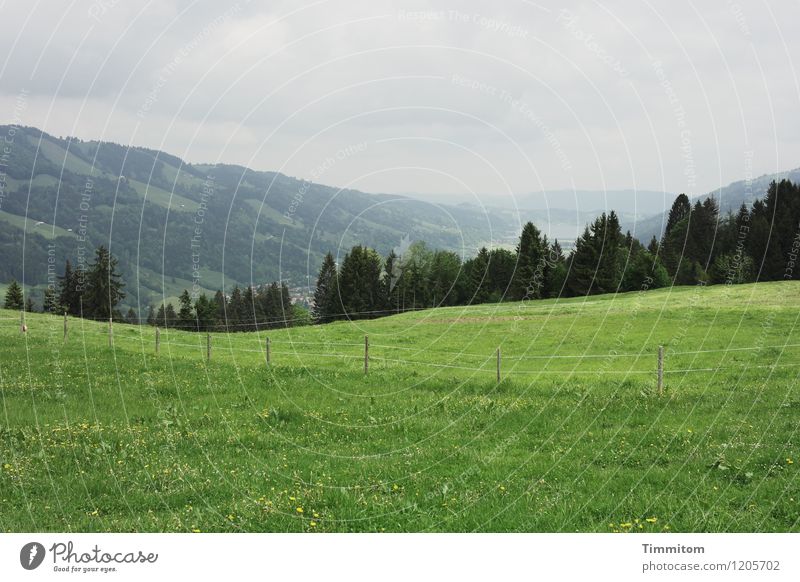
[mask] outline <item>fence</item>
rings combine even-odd
[[[550,375],[625,375],[654,375],[657,394],[663,395],[665,378],[675,374],[710,373],[733,370],[770,369],[800,366],[800,363],[749,364],[729,366],[665,368],[667,352],[664,346],[658,346],[657,352],[643,351],[627,353],[577,354],[530,354],[516,355],[502,352],[502,345],[489,353],[443,350],[432,350],[427,347],[414,347],[373,343],[365,334],[363,342],[329,341],[274,340],[267,336],[263,341],[263,349],[234,348],[231,341],[225,351],[262,354],[267,367],[274,366],[273,357],[291,356],[309,359],[326,358],[357,361],[363,359],[363,374],[369,375],[371,362],[393,365],[456,370],[478,373],[494,372],[496,381],[500,383],[504,377]],[[107,331],[94,327],[99,333],[108,335],[108,345],[113,348],[118,341],[137,341],[144,348],[147,342],[153,341],[153,353],[159,355],[162,345],[168,349],[177,348],[204,349],[206,360],[212,361],[213,337],[229,337],[223,334],[193,334],[181,333],[181,337],[197,336],[201,341],[195,344],[173,341],[169,338],[169,331],[156,327],[129,326],[130,331],[139,330],[135,335],[114,334],[114,324],[109,318]],[[616,370],[602,369],[580,370],[576,366],[568,370],[537,369],[533,370],[518,369],[519,364],[530,362],[573,361],[579,363],[600,359],[606,360],[631,359],[633,365],[646,358],[652,362],[651,369],[632,369]],[[736,353],[779,349],[798,348],[800,344],[785,344],[676,351],[668,352],[670,357]],[[425,361],[392,356],[391,351],[422,353],[439,361]],[[63,342],[70,338],[68,320],[65,314],[63,326]],[[302,346],[303,350],[280,350],[281,345]],[[354,348],[363,348],[363,354],[341,353]],[[468,365],[470,359],[479,359],[479,363]],[[152,329],[152,341],[144,331]],[[457,359],[456,363],[440,360]],[[279,346],[278,350],[273,349],[272,344]],[[494,359],[495,366],[489,366]]]

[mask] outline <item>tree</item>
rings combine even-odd
[[[545,293],[547,297],[560,297],[564,292],[568,273],[567,266],[561,247],[557,238],[550,247],[548,251],[548,268],[545,275]]]
[[[340,311],[339,304],[338,276],[337,267],[332,254],[328,252],[323,260],[319,273],[313,299],[312,316],[315,322],[320,323],[325,323],[336,320]]]
[[[281,321],[282,327],[289,327],[293,325],[294,311],[290,293],[287,285],[283,282],[281,282],[280,292],[281,306]]]
[[[104,246],[100,246],[95,253],[95,261],[90,267],[87,273],[87,283],[88,287],[83,308],[84,314],[96,319],[107,319],[113,316],[115,307],[126,296],[122,289],[124,285],[121,279],[121,275],[116,270],[118,262]]]
[[[591,232],[588,226],[586,226],[582,235],[576,239],[575,247],[570,255],[568,262],[568,275],[566,285],[570,295],[577,296],[588,295],[591,289],[594,279],[598,259],[593,244]]]
[[[6,292],[4,306],[5,309],[22,310],[24,306],[23,292],[21,287],[16,280],[12,280]]]
[[[127,312],[125,319],[128,324],[138,325],[139,323],[136,311],[131,307]]]
[[[662,260],[670,275],[675,276],[683,256],[689,233],[689,221],[692,209],[688,197],[684,194],[680,194],[676,198],[669,212],[668,219],[660,245],[660,253]]]
[[[457,284],[461,268],[461,262],[458,255],[450,251],[434,251],[432,258],[428,284],[430,288],[433,306],[444,306],[457,304],[459,300],[459,292]],[[513,272],[514,259],[512,257],[509,275]]]
[[[213,300],[209,300],[205,293],[201,293],[194,305],[194,310],[196,314],[196,325],[198,331],[209,331],[213,329],[216,317],[216,306]]]
[[[612,293],[618,291],[621,283],[626,253],[624,248],[625,240],[621,232],[620,224],[616,213],[612,210],[607,216],[604,212],[596,221],[593,230],[593,243],[598,255],[598,261],[593,292],[598,293]],[[628,244],[632,244],[632,240]]]
[[[159,308],[155,319],[156,323],[154,324],[160,327],[167,327],[167,321],[165,307],[163,303],[162,303]]]
[[[215,325],[220,326],[225,325],[226,312],[227,306],[227,299],[221,290],[217,290],[214,296],[213,300],[215,311]]]
[[[78,273],[72,269],[71,263],[68,259],[65,263],[64,275],[59,278],[59,291],[57,300],[59,307],[74,316],[81,316],[81,305],[82,293],[80,290],[80,282],[78,278]]]
[[[230,301],[228,303],[228,308],[225,315],[225,326],[235,331],[241,329],[240,325],[243,322],[247,315],[247,310],[241,290],[236,284],[231,293]]]
[[[151,304],[148,308],[148,312],[146,321],[147,325],[151,326],[155,326],[157,323],[156,316],[153,305]]]
[[[529,299],[541,298],[547,270],[547,255],[548,247],[539,230],[531,221],[524,225],[517,248],[517,264],[513,280],[513,297],[518,300]]]
[[[177,316],[174,307],[171,302],[167,304],[165,310],[165,317],[164,319],[165,323],[165,327],[173,328],[177,326]]]
[[[681,192],[676,198],[669,212],[667,223],[664,233],[665,238],[675,226],[681,221],[689,216],[691,212],[691,204],[687,195],[682,193]]]
[[[468,304],[478,304],[487,302],[490,297],[488,276],[489,260],[489,253],[486,247],[482,247],[474,258],[467,261],[466,269],[468,273],[467,286]]]
[[[178,325],[181,329],[196,329],[197,325],[191,298],[188,292],[185,288],[179,298]]]
[[[339,294],[344,312],[349,319],[373,318],[379,316],[384,303],[382,294],[381,275],[382,268],[381,259],[376,251],[361,245],[356,245],[345,255],[338,280]]]
[[[622,282],[622,289],[626,291],[632,291],[654,289],[668,286],[670,282],[669,276],[659,257],[640,246],[632,254],[626,267]]]
[[[652,255],[658,255],[660,245],[659,244],[658,240],[655,235],[653,235],[647,247],[648,252]]]

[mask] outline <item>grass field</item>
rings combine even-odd
[[[727,287],[687,288],[576,299],[428,310],[377,320],[246,334],[212,334],[212,359],[205,361],[205,335],[162,331],[160,354],[154,354],[154,329],[115,324],[113,348],[108,345],[107,324],[70,319],[69,341],[64,342],[62,317],[28,314],[29,333],[19,334],[19,313],[0,310],[0,531],[591,531],[800,531],[800,392],[797,385],[800,368],[800,285],[789,282]],[[656,346],[666,346],[664,395],[656,394]],[[370,375],[363,376],[364,334],[370,335]],[[495,382],[497,347],[501,347],[503,381]],[[265,365],[264,344],[270,336],[272,367]]]

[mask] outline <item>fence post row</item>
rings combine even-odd
[[[160,328],[156,325],[155,332],[155,353],[157,354],[159,353],[160,343]]]
[[[265,341],[265,347],[266,363],[268,367],[271,365],[271,350],[270,339],[268,336]]]
[[[210,362],[212,350],[211,337],[210,333],[207,333],[207,360],[209,360]]]
[[[658,348],[657,380],[657,390],[659,396],[663,396],[663,372],[664,348],[661,344]]]
[[[68,318],[66,310],[64,313],[63,328],[63,341],[66,342],[68,334]]]
[[[113,328],[112,317],[109,317],[108,322],[108,326],[109,328],[108,333],[109,347],[113,347]]]

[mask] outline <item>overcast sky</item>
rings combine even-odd
[[[94,2],[13,0],[0,3],[0,121],[33,125],[56,135],[108,140],[166,150],[191,162],[228,162],[373,192],[492,193],[497,195],[563,188],[632,188],[701,194],[740,178],[800,167],[800,84],[794,59],[800,55],[800,3],[794,2],[612,2],[544,3],[513,0],[499,2],[373,1],[210,2],[98,0]]]

